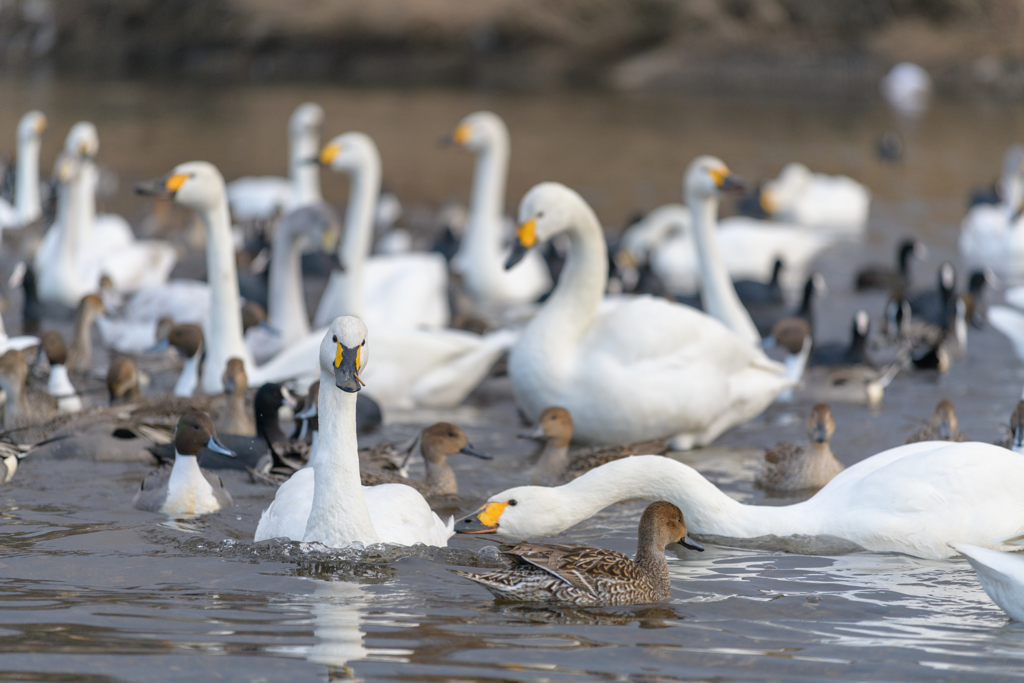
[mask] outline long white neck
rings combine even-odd
[[[202,389],[204,393],[214,394],[223,392],[222,376],[228,360],[233,357],[242,358],[247,374],[255,368],[255,362],[244,342],[241,317],[239,292],[234,249],[226,197],[223,193],[214,207],[199,212],[207,233],[207,276],[210,289],[210,310],[204,331],[207,353],[202,373]]]
[[[42,215],[39,187],[39,160],[41,141],[38,136],[33,136],[19,142],[17,153],[15,206],[19,220],[23,225],[36,220]]]
[[[90,158],[82,159],[77,178],[73,181],[77,186],[74,194],[74,205],[72,209],[74,213],[74,223],[78,238],[79,247],[93,244],[95,233],[95,221],[96,217],[95,196],[97,181],[97,169],[95,164]]]
[[[273,239],[269,269],[268,298],[268,324],[280,332],[285,347],[309,334],[310,329],[302,282],[301,259],[301,243],[292,230],[286,227],[278,230]]]
[[[199,383],[199,373],[200,363],[202,356],[202,347],[192,356],[187,359],[174,387],[173,394],[176,396],[189,397],[193,395]]]
[[[760,344],[761,338],[756,327],[736,294],[735,288],[720,255],[716,236],[718,204],[717,198],[688,196],[687,200],[692,213],[693,232],[701,267],[702,299],[706,312],[723,323],[739,336],[753,344]]]
[[[609,463],[551,491],[556,497],[558,509],[543,517],[551,519],[537,524],[550,525],[551,529],[531,527],[531,531],[539,535],[552,535],[592,516],[607,506],[626,500],[667,500],[677,505],[682,512],[688,529],[696,534],[737,538],[746,538],[770,535],[814,534],[818,532],[818,520],[805,509],[805,503],[777,507],[744,505],[726,495],[693,468],[663,456],[634,456]]]
[[[367,544],[380,542],[371,520],[361,486],[356,431],[356,408],[357,394],[344,392],[335,386],[335,377],[321,370],[318,408],[320,428],[320,443],[323,453],[319,453],[314,464],[314,490],[311,510],[303,538],[304,542],[319,542],[332,547],[344,546],[355,542]]]
[[[376,148],[368,150],[359,167],[352,171],[350,197],[346,213],[344,237],[339,248],[339,259],[344,269],[345,284],[342,305],[337,310],[337,314],[363,317],[364,292],[363,271],[365,261],[369,254],[372,240],[374,212],[380,191],[381,173],[381,163]]]
[[[79,217],[78,205],[80,201],[79,196],[82,192],[80,180],[76,177],[65,182],[61,182],[58,188],[57,205],[57,214],[54,226],[59,228],[57,254],[58,266],[64,273],[64,279],[69,280],[78,279],[78,251],[80,243],[80,233],[78,225]]]
[[[289,172],[292,189],[292,205],[296,207],[311,204],[322,200],[319,164],[310,161],[316,159],[319,153],[319,136],[315,129],[305,129],[300,133],[291,135],[289,150]]]
[[[502,251],[502,225],[509,159],[509,141],[507,133],[502,127],[492,129],[494,133],[489,144],[478,153],[475,168],[469,212],[469,218],[459,257],[460,268],[464,268],[468,262],[492,263],[500,258]]]

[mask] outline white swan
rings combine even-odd
[[[781,258],[785,267],[781,275],[785,287],[797,287],[804,282],[811,261],[832,242],[832,238],[825,234],[811,232],[796,226],[742,217],[731,217],[719,221],[716,233],[725,270],[733,280],[748,279],[767,282],[771,279],[776,260]],[[654,209],[624,232],[621,243],[624,252],[637,265],[647,262],[669,292],[678,296],[693,295],[700,289],[701,269],[693,234],[691,209],[681,204],[669,204]]]
[[[297,107],[290,118],[288,127],[289,145],[289,178],[269,176],[257,177],[243,177],[230,182],[226,188],[230,210],[236,220],[268,219],[276,213],[286,211],[322,200],[318,165],[316,159],[320,145],[320,131],[324,118],[324,112],[321,106],[315,103],[305,103]]]
[[[88,122],[79,122],[69,132],[62,155],[58,162],[58,174],[61,184],[58,194],[58,216],[45,235],[34,258],[34,265],[38,279],[38,295],[41,301],[57,303],[73,307],[87,294],[97,290],[101,276],[107,274],[116,290],[129,291],[165,282],[177,259],[177,254],[169,243],[158,241],[136,241],[130,226],[122,217],[110,214],[96,216],[95,205],[95,192],[97,173],[94,160],[99,148],[98,134],[94,125]]]
[[[469,115],[460,122],[451,137],[453,143],[477,154],[467,226],[458,251],[451,261],[452,271],[461,274],[466,291],[474,305],[474,314],[492,320],[500,320],[502,312],[510,307],[533,303],[553,286],[549,270],[540,252],[532,252],[513,269],[507,270],[502,266],[510,250],[503,245],[505,215],[504,208],[509,159],[509,133],[504,121],[493,112],[481,111]]]
[[[313,466],[299,470],[279,488],[271,505],[263,512],[254,537],[255,542],[280,537],[338,547],[355,544],[390,543],[402,545],[424,544],[444,547],[453,533],[453,519],[445,523],[435,514],[420,493],[405,484],[386,484],[370,487],[361,487],[356,429],[356,395],[362,384],[359,374],[366,366],[369,356],[366,327],[358,318],[342,317],[334,321],[324,336],[319,348],[320,387],[318,397],[319,433],[319,454]]]
[[[880,89],[883,96],[888,103],[899,115],[911,118],[915,118],[923,114],[927,108],[932,86],[931,78],[926,70],[919,65],[908,62],[901,62],[892,67],[880,83]]]
[[[977,573],[979,581],[987,595],[1013,619],[1017,621],[1024,621],[1024,552],[1004,552],[988,548],[983,548],[963,543],[954,543],[953,547],[966,558]],[[1024,545],[1024,538],[1019,536],[1006,541],[1016,545]]]
[[[323,149],[319,161],[337,171],[349,174],[351,178],[350,200],[347,207],[344,236],[338,251],[341,270],[333,272],[314,317],[314,325],[325,326],[340,315],[354,315],[364,320],[375,333],[386,327],[444,328],[449,321],[447,262],[439,253],[414,252],[369,256],[373,234],[373,220],[380,189],[381,167],[380,155],[373,140],[363,133],[351,132],[336,137]]]
[[[1017,145],[1009,147],[1004,157],[1000,183],[1001,202],[994,204],[976,204],[969,209],[962,222],[958,243],[959,250],[969,267],[989,267],[997,275],[1011,282],[1018,282],[1024,278],[1024,233],[1021,216],[1024,205],[1024,156]]]
[[[850,237],[861,237],[866,229],[870,204],[870,191],[862,184],[846,176],[832,176],[813,172],[803,164],[794,162],[786,165],[776,178],[766,183],[761,190],[760,199],[763,208],[776,220]]]
[[[18,227],[34,222],[42,216],[40,196],[39,163],[41,138],[47,126],[47,119],[41,112],[34,110],[25,114],[19,122],[17,129],[17,149],[15,187],[15,201],[13,205],[0,198],[0,228]]]
[[[784,378],[784,367],[768,359],[753,341],[760,339],[721,266],[713,236],[701,248],[707,260],[705,291],[708,304],[741,333],[694,309],[647,296],[612,302],[600,311],[607,280],[607,251],[600,225],[592,210],[578,194],[558,183],[543,183],[530,190],[520,203],[519,245],[511,260],[536,243],[564,232],[570,240],[569,254],[555,290],[510,352],[509,371],[517,403],[528,419],[536,420],[543,409],[554,404],[566,408],[573,416],[577,436],[586,442],[627,443],[674,435],[674,448],[685,448],[709,443],[727,428],[756,416],[791,382]],[[713,215],[719,189],[729,183],[728,169],[717,159],[702,156],[692,164],[686,180],[689,194],[703,193],[699,211]]]
[[[616,502],[633,499],[672,501],[682,510],[690,533],[732,539],[799,536],[839,538],[874,552],[898,552],[924,558],[944,558],[956,555],[950,543],[966,543],[1003,550],[1011,547],[991,540],[1024,532],[1024,457],[1006,449],[982,443],[918,442],[881,452],[842,471],[809,500],[786,506],[744,505],[726,495],[693,468],[663,456],[636,456],[608,463],[559,488],[526,486],[513,488],[493,496],[477,513],[456,523],[458,532],[493,533],[505,541],[555,535]]]

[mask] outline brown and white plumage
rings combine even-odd
[[[230,358],[222,377],[226,399],[226,408],[217,426],[219,433],[249,436],[255,436],[256,430],[253,412],[248,409],[246,402],[246,393],[248,388],[247,379],[242,360],[238,358]]]
[[[670,591],[669,571],[664,552],[667,545],[677,543],[698,551],[704,550],[688,537],[682,514],[677,506],[664,501],[657,501],[646,508],[640,520],[636,558],[632,559],[621,553],[596,547],[538,544],[526,542],[501,547],[502,557],[514,564],[511,568],[482,573],[453,571],[483,586],[499,599],[532,602],[557,602],[581,605],[614,605],[649,604],[667,599]]]
[[[4,408],[4,428],[8,430],[25,427],[49,420],[57,414],[57,400],[49,394],[31,389],[27,385],[28,367],[25,355],[21,350],[11,349],[0,355],[0,386],[6,394],[7,399]]]
[[[567,409],[553,405],[542,412],[533,431],[521,437],[542,440],[545,444],[531,475],[531,485],[557,485],[573,479],[603,464],[632,455],[664,453],[668,448],[666,440],[656,439],[628,445],[585,447],[569,451],[573,432],[572,418]]]
[[[1010,423],[1007,435],[993,443],[999,446],[1024,454],[1024,400],[1019,400],[1010,418]]]
[[[938,403],[927,425],[919,429],[906,440],[905,444],[927,441],[938,441],[965,442],[970,440],[966,435],[958,430],[958,421],[951,401],[944,399]]]
[[[830,407],[826,404],[820,403],[813,408],[806,424],[807,432],[810,444],[806,445],[789,442],[781,443],[766,452],[762,468],[755,479],[755,485],[761,488],[779,491],[786,491],[821,488],[845,468],[830,448],[829,442],[835,431],[835,424]]]

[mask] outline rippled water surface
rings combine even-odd
[[[448,550],[372,549],[364,553],[250,541],[259,515],[274,493],[231,471],[223,476],[237,507],[199,520],[173,521],[131,509],[131,497],[146,471],[146,465],[26,460],[12,483],[0,490],[0,678],[42,680],[511,680],[972,680],[1024,678],[1024,626],[1009,621],[984,595],[967,563],[858,552],[825,556],[708,545],[707,553],[671,556],[672,596],[662,605],[608,609],[495,605],[485,591],[447,572],[450,567],[493,565],[487,539],[456,537]],[[382,151],[385,181],[412,211],[467,194],[472,164],[465,154],[435,147],[435,140],[471,110],[490,107],[505,116],[514,138],[509,200],[514,203],[533,182],[557,179],[580,189],[612,229],[634,211],[677,200],[684,166],[698,153],[715,153],[751,180],[774,175],[785,161],[799,159],[820,170],[851,174],[871,186],[876,198],[865,244],[836,246],[819,261],[832,293],[819,307],[822,336],[844,337],[851,314],[861,306],[878,316],[885,296],[853,296],[848,286],[858,262],[891,258],[892,244],[912,233],[927,240],[934,255],[917,273],[918,286],[931,284],[939,261],[951,257],[967,190],[994,177],[1005,145],[1024,137],[1020,107],[939,103],[918,127],[902,130],[909,148],[902,164],[884,165],[873,155],[876,138],[895,123],[878,103],[721,100],[588,94],[519,95],[351,90],[317,87],[72,83],[0,81],[0,139],[12,139],[16,119],[31,106],[51,116],[42,165],[48,169],[70,123],[85,117],[97,122],[102,142],[100,160],[120,176],[121,189],[106,205],[134,219],[148,206],[125,189],[136,180],[163,174],[179,161],[200,158],[217,163],[227,176],[284,172],[284,123],[297,102],[313,99],[326,106],[328,135],[358,128],[374,136]],[[847,465],[902,442],[943,396],[956,402],[962,429],[981,441],[999,436],[1024,380],[1008,343],[994,331],[972,332],[968,358],[945,376],[897,376],[880,410],[834,405],[838,425],[833,447]],[[365,442],[406,435],[443,416],[464,426],[477,447],[495,455],[493,463],[453,459],[467,509],[497,490],[522,483],[531,448],[514,437],[520,428],[506,378],[494,377],[453,414],[388,415],[388,426]],[[713,448],[677,455],[745,503],[764,498],[750,485],[762,447],[800,436],[809,405],[773,406],[764,416],[725,434]],[[616,505],[558,538],[633,552],[641,503]],[[326,196],[343,202],[345,183],[325,173]],[[11,311],[7,327],[18,330],[17,312]]]

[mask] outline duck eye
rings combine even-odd
[[[512,499],[508,501],[508,505],[511,506],[515,506],[518,504],[517,501],[518,500]]]

